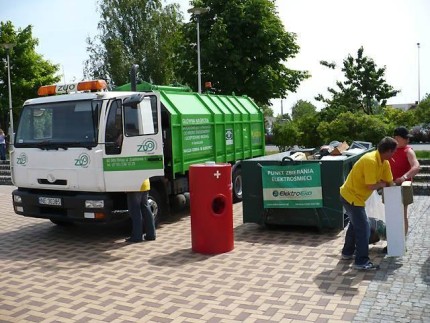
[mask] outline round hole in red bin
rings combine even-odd
[[[223,196],[217,196],[212,202],[212,209],[215,214],[219,215],[223,213],[225,209],[226,206],[225,199]]]

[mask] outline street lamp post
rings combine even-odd
[[[12,99],[11,86],[10,65],[10,58],[9,60],[10,49],[14,47],[15,45],[16,44],[8,43],[4,43],[0,45],[6,49],[7,60],[8,70],[8,84],[9,104],[10,125],[9,132],[9,141],[13,143],[13,135],[14,131],[13,120]]]
[[[417,47],[418,51],[417,50],[418,62],[418,105],[420,102],[420,43],[417,43]]]
[[[200,15],[209,11],[209,8],[205,8],[193,7],[195,8],[190,8],[187,12],[193,14],[196,16],[197,24],[197,52],[198,78],[198,93],[201,93],[201,84],[202,84],[201,79],[201,75],[200,54],[200,44],[199,19]]]

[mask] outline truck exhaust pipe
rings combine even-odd
[[[134,64],[133,64],[130,71],[130,77],[131,87],[131,91],[137,91],[137,70],[139,66],[140,65]]]

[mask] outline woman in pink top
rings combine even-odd
[[[418,173],[420,169],[420,165],[412,148],[408,145],[410,137],[412,137],[406,127],[399,127],[394,130],[394,138],[398,143],[397,150],[389,161],[394,181],[397,185],[401,185],[405,180],[411,181],[414,176]],[[405,234],[408,232],[407,205],[404,205]]]

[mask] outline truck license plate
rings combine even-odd
[[[42,197],[39,197],[39,204],[55,206],[61,206],[61,198]]]

